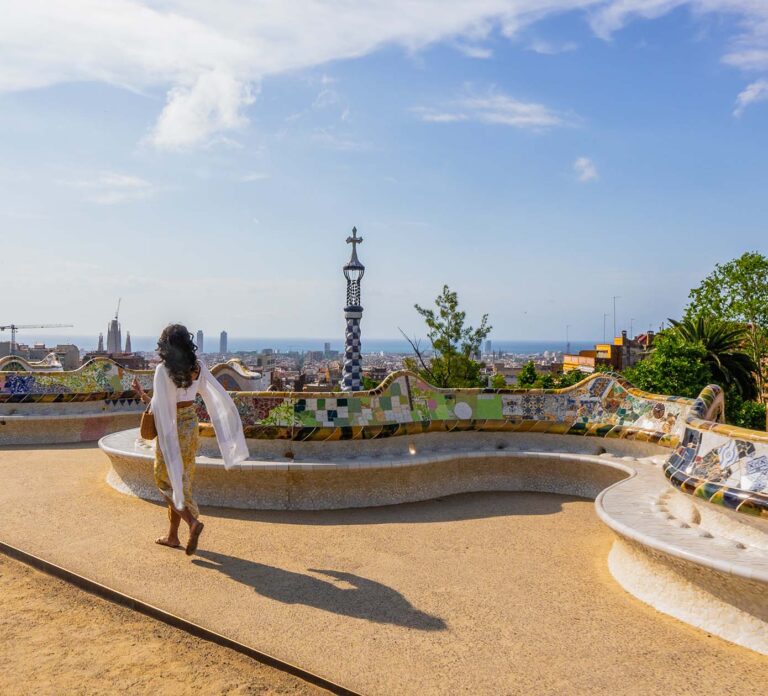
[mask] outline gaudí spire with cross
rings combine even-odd
[[[349,262],[342,268],[347,282],[346,295],[346,304],[344,311],[346,322],[345,347],[341,386],[342,391],[358,391],[362,389],[362,366],[360,321],[362,317],[363,308],[361,304],[361,288],[360,284],[366,268],[359,260],[357,254],[357,245],[363,242],[363,238],[357,236],[357,229],[353,226],[352,235],[345,241],[353,246]]]

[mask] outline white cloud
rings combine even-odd
[[[438,110],[426,107],[414,107],[413,111],[424,121],[438,123],[450,123],[469,120],[469,116],[467,114],[443,112]]]
[[[455,42],[454,47],[465,56],[476,59],[488,59],[492,57],[493,53],[491,49],[480,45],[461,42]]]
[[[594,32],[602,38],[610,38],[612,34],[625,26],[633,18],[654,19],[660,17],[678,7],[686,5],[695,6],[702,4],[699,0],[616,0],[612,2],[595,3],[597,9],[592,15],[590,24]],[[703,0],[705,4],[709,0]]]
[[[250,183],[265,180],[270,178],[269,174],[261,172],[251,172],[243,175],[238,178],[238,181],[242,183]]]
[[[361,152],[370,150],[372,146],[367,142],[359,140],[339,132],[332,128],[316,128],[311,135],[312,139],[321,145],[328,148],[345,152]]]
[[[648,19],[656,19],[678,8],[684,7],[689,9],[694,16],[702,16],[712,14],[727,15],[735,19],[740,31],[731,38],[724,62],[746,70],[768,70],[768,3],[763,0],[604,0],[592,4],[590,24],[594,32],[602,38],[610,38],[612,34],[637,18]]]
[[[200,75],[192,85],[174,88],[169,92],[167,102],[153,130],[147,140],[158,149],[182,149],[194,145],[210,142],[211,138],[220,132],[244,126],[248,122],[242,113],[242,108],[255,100],[251,87],[220,71],[209,71]]]
[[[596,165],[590,158],[582,156],[576,159],[573,164],[573,169],[577,179],[579,182],[586,183],[597,180],[599,177]]]
[[[61,183],[83,191],[84,200],[102,205],[110,205],[149,198],[157,193],[159,189],[148,181],[135,176],[122,173],[105,171],[91,178],[61,181]]]
[[[325,87],[326,88],[321,89],[311,106],[315,109],[322,109],[340,103],[340,97],[337,91],[333,89]]]
[[[768,80],[762,79],[754,82],[747,86],[738,96],[736,102],[736,106],[733,112],[733,116],[741,117],[747,107],[754,103],[762,101],[768,101]]]
[[[768,70],[768,3],[764,0],[475,0],[370,0],[353,4],[346,0],[311,0],[244,2],[240,0],[35,0],[0,0],[0,91],[36,89],[70,82],[99,82],[144,93],[165,92],[167,101],[147,139],[155,148],[174,149],[203,145],[246,124],[246,110],[265,76],[321,66],[334,61],[360,57],[388,45],[397,45],[412,53],[437,42],[448,42],[473,57],[489,57],[491,51],[483,44],[496,28],[506,37],[516,37],[525,28],[554,15],[572,11],[587,13],[595,33],[606,39],[635,18],[656,18],[682,6],[699,15],[718,13],[733,16],[737,33],[730,41],[724,61],[743,70]],[[553,49],[540,43],[539,49]]]
[[[527,46],[528,50],[544,55],[556,55],[562,53],[574,51],[578,48],[577,44],[573,42],[567,42],[558,44],[549,42],[542,40],[534,40]]]
[[[463,121],[472,121],[489,124],[503,125],[537,131],[568,125],[572,120],[542,104],[522,101],[500,92],[489,90],[487,94],[480,96],[467,96],[448,104],[444,108],[418,107],[412,109],[423,121],[441,123],[447,123]]]

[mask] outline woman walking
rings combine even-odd
[[[193,338],[185,326],[173,323],[164,329],[158,341],[157,351],[161,359],[155,371],[151,404],[157,432],[157,441],[155,449],[154,476],[156,484],[167,502],[170,527],[167,535],[157,539],[156,543],[173,548],[181,547],[178,532],[182,518],[189,527],[189,539],[185,549],[188,556],[195,553],[204,525],[199,519],[199,511],[192,494],[198,439],[198,420],[195,408],[196,395],[201,394],[214,429],[226,469],[248,458],[248,451],[237,408],[227,392],[197,357]],[[132,384],[145,403],[151,402],[137,381]]]

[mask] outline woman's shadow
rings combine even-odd
[[[343,571],[307,569],[311,573],[326,576],[332,580],[322,579],[211,551],[199,550],[193,563],[201,567],[217,570],[236,581],[254,588],[261,595],[286,604],[302,604],[339,614],[381,623],[392,624],[427,631],[445,630],[447,626],[443,620],[414,608],[400,593],[383,584]],[[341,583],[351,586],[345,588]]]

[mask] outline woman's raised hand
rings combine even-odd
[[[151,400],[141,386],[137,377],[134,377],[132,385],[133,390],[138,393],[143,403],[147,403]]]

